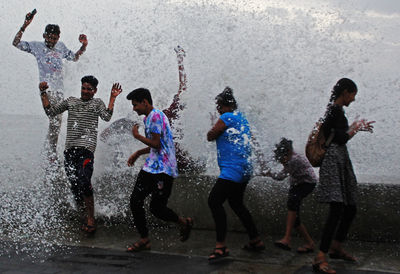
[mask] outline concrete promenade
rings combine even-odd
[[[376,178],[359,176],[358,190],[357,213],[348,237],[353,240],[384,242],[400,242],[400,235],[399,231],[400,225],[400,180],[380,177]],[[266,234],[272,234],[276,235],[282,233],[285,226],[287,211],[287,196],[289,185],[287,180],[279,182],[266,177],[254,177],[247,187],[244,199],[246,205],[250,211],[260,232]],[[168,205],[180,215],[193,217],[196,221],[196,229],[214,230],[214,223],[208,205],[208,194],[215,183],[216,177],[203,175],[193,176],[180,175],[174,182],[174,187]],[[119,209],[109,221],[113,223],[130,223],[129,197],[136,178],[136,174],[126,173],[115,175],[119,177],[99,177],[95,183],[102,192],[97,194],[96,198],[98,202],[107,205],[111,203]],[[325,223],[328,212],[328,205],[319,203],[315,191],[303,201],[301,209],[301,219],[313,237],[318,238]],[[243,226],[229,207],[228,203],[224,203],[228,217],[229,229],[235,231],[243,231]],[[126,193],[117,199],[115,190],[119,187],[126,189]],[[156,219],[149,216],[152,222],[161,223]],[[123,182],[117,188],[115,182]]]
[[[241,246],[247,242],[246,234],[232,232],[228,234],[227,244],[231,251],[231,256],[223,262],[209,264],[207,258],[214,244],[215,235],[214,231],[204,230],[193,230],[190,239],[182,244],[178,239],[177,230],[174,226],[151,229],[152,245],[152,250],[133,254],[125,252],[126,245],[138,239],[138,235],[125,225],[107,227],[99,224],[98,230],[94,236],[88,236],[81,231],[78,240],[73,243],[65,243],[59,246],[38,244],[34,242],[20,243],[15,243],[5,240],[0,241],[0,273],[130,273],[270,273],[285,274],[294,273],[299,274],[312,273],[311,262],[316,253],[301,255],[294,252],[301,243],[299,238],[294,237],[292,245],[292,251],[285,251],[274,247],[272,243],[277,237],[262,235],[267,248],[264,252],[254,253],[242,250]],[[400,244],[351,241],[347,243],[347,250],[353,254],[359,259],[359,263],[348,263],[337,260],[330,260],[331,265],[340,273],[368,274],[381,273],[400,273]]]

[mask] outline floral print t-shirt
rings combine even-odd
[[[175,147],[173,141],[173,137],[170,125],[168,119],[165,114],[161,111],[157,109],[153,109],[148,116],[144,117],[145,131],[146,138],[152,139],[152,133],[160,134],[160,139],[161,147],[158,149],[150,148],[150,153],[144,164],[143,170],[147,172],[155,174],[164,173],[175,178],[178,176],[177,165],[175,153]]]

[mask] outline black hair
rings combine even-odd
[[[234,110],[237,109],[237,103],[233,95],[233,91],[230,87],[226,87],[223,91],[222,93],[218,94],[215,98],[217,104],[220,104],[224,106],[228,106],[233,108]]]
[[[151,94],[149,90],[145,88],[139,88],[130,92],[127,96],[127,100],[134,100],[140,103],[141,101],[142,103],[145,98],[151,106],[153,104]]]
[[[45,28],[45,34],[53,34],[60,35],[60,29],[58,25],[54,24],[48,24]]]
[[[350,93],[358,92],[357,91],[357,86],[351,79],[345,78],[343,78],[339,80],[333,88],[331,92],[330,103],[333,103],[336,99],[340,97],[342,93],[346,90]]]
[[[98,81],[94,76],[88,75],[89,76],[85,76],[81,78],[81,82],[82,84],[85,83],[89,83],[92,87],[97,88],[98,82]]]
[[[293,151],[292,140],[287,139],[283,137],[278,144],[275,145],[274,155],[275,159],[279,161],[284,157],[290,154],[291,151]]]

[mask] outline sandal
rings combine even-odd
[[[129,252],[138,252],[146,250],[150,250],[151,249],[151,245],[149,240],[148,240],[144,242],[140,240],[134,243],[130,246],[128,247],[126,251]]]
[[[265,250],[265,246],[261,239],[258,239],[258,240],[254,242],[250,242],[242,247],[243,250],[258,252],[264,250]]]
[[[221,259],[226,257],[229,256],[229,251],[225,245],[224,247],[214,248],[213,252],[210,254],[209,255],[208,260],[210,263],[218,261]],[[221,251],[222,252],[217,252],[217,251]]]
[[[312,265],[313,271],[317,273],[330,274],[336,274],[336,271],[332,269],[329,265],[327,261],[323,260],[321,260],[317,262],[314,261]]]
[[[353,262],[357,262],[357,259],[351,255],[343,251],[334,251],[330,253],[329,252],[329,257],[333,259],[341,259],[345,261]]]
[[[280,241],[275,241],[274,244],[275,246],[284,250],[289,251],[291,250],[291,248],[288,244],[284,243],[283,243]]]
[[[193,219],[191,218],[186,218],[186,224],[182,226],[181,225],[180,232],[180,240],[181,242],[185,242],[189,238],[191,230],[192,230],[193,224]]]

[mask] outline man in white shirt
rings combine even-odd
[[[25,30],[32,21],[36,12],[36,11],[26,15],[24,23],[16,35],[13,41],[13,45],[19,49],[28,52],[35,56],[38,64],[39,74],[39,81],[48,83],[50,90],[48,94],[51,103],[55,104],[63,100],[64,96],[63,75],[63,59],[70,61],[77,61],[86,49],[88,43],[86,35],[82,34],[79,37],[79,41],[82,45],[78,51],[74,53],[70,50],[59,40],[60,36],[60,29],[58,25],[50,24],[46,26],[43,36],[44,42],[34,41],[29,42],[25,41],[20,41]],[[56,164],[57,160],[57,155],[56,150],[61,124],[62,115],[57,116],[49,119],[49,129],[47,137],[48,144],[47,155],[51,163]]]

